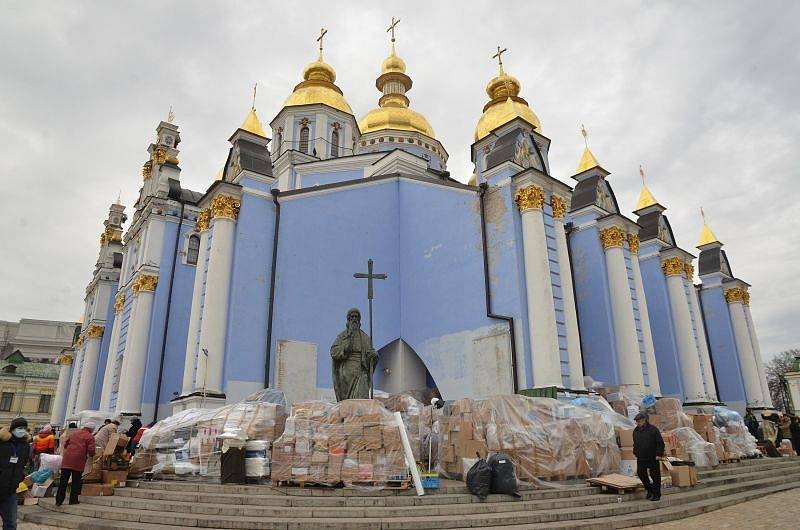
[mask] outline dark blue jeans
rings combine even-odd
[[[0,516],[3,522],[2,530],[16,530],[17,526],[17,494],[12,494],[0,499]]]

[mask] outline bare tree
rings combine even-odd
[[[800,357],[800,349],[791,349],[778,354],[772,359],[766,363],[765,368],[769,391],[774,405],[776,409],[785,409],[785,405],[789,403],[789,398],[786,394],[785,384],[783,376],[786,372],[791,370],[796,357]]]

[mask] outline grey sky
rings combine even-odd
[[[378,2],[3,2],[0,6],[0,236],[0,319],[38,318],[75,319],[81,313],[84,288],[90,278],[107,209],[120,190],[129,215],[141,182],[141,168],[156,125],[173,105],[182,134],[181,161],[183,186],[204,191],[227,156],[227,139],[248,113],[253,82],[259,83],[257,108],[266,127],[301,76],[304,65],[315,58],[318,29],[326,26],[325,57],[338,73],[337,82],[359,119],[378,102],[374,81],[388,49],[385,30],[392,16],[399,17],[397,48],[415,84],[409,95],[412,106],[426,116],[450,155],[449,168],[455,178],[465,182],[473,171],[468,156],[474,128],[487,97],[483,88],[497,70],[491,55],[498,44],[508,48],[505,68],[522,83],[522,93],[542,121],[543,133],[553,140],[549,158],[554,176],[570,183],[583,146],[578,126],[586,124],[591,148],[609,175],[622,210],[631,213],[640,188],[638,165],[644,163],[652,192],[666,208],[680,246],[693,252],[701,226],[698,207],[704,205],[712,229],[724,244],[736,275],[752,284],[752,309],[765,355],[800,345],[799,240],[797,162],[800,139],[800,49],[796,41],[800,3],[787,1],[609,2],[404,2],[389,8]]]

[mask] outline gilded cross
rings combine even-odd
[[[167,122],[172,124],[175,118],[175,114],[174,114],[172,105],[171,104],[168,113]]]
[[[253,93],[251,109],[254,110],[255,110],[255,105],[257,89],[257,83],[255,83],[253,89]]]
[[[585,144],[585,145],[588,149],[588,133],[584,125],[582,123],[581,126],[581,133],[584,138]]]
[[[641,176],[642,179],[643,185],[646,185],[645,172],[641,163],[639,167],[639,172]]]
[[[701,206],[700,205],[700,210],[701,216],[703,220],[704,225],[707,224],[707,223],[703,207]]]
[[[323,45],[323,39],[326,34],[327,34],[327,30],[321,27],[320,32],[320,36],[315,40],[319,43],[319,47],[320,57],[322,57]]]
[[[502,54],[506,52],[508,48],[503,48],[502,51],[500,46],[497,46],[497,53],[491,57],[498,59],[499,66],[501,71],[502,71],[503,67],[502,58]]]
[[[400,19],[395,20],[394,16],[393,18],[392,16],[392,21],[390,26],[387,28],[386,32],[391,32],[391,42],[394,43],[395,41],[395,28],[398,23],[399,25]]]

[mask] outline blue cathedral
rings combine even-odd
[[[523,94],[519,80],[505,71],[498,47],[499,73],[486,85],[487,101],[477,120],[471,152],[475,172],[464,185],[447,171],[448,154],[425,117],[411,108],[412,79],[396,49],[392,30],[391,49],[376,78],[377,106],[358,119],[336,83],[336,71],[324,60],[321,37],[318,58],[306,66],[299,81],[265,130],[254,106],[230,136],[230,150],[218,154],[223,168],[204,193],[182,188],[179,156],[180,132],[173,116],[159,123],[142,170],[142,185],[129,220],[120,201],[111,205],[100,239],[99,257],[86,292],[82,328],[72,354],[63,354],[52,421],[58,424],[86,409],[139,417],[146,423],[192,407],[219,407],[267,387],[283,390],[289,401],[333,398],[330,345],[343,328],[349,307],[358,307],[379,356],[374,388],[389,392],[428,390],[450,399],[513,393],[529,388],[584,393],[588,378],[653,396],[678,397],[686,406],[722,403],[740,411],[772,407],[750,307],[749,284],[735,276],[727,254],[704,219],[696,254],[677,246],[665,207],[644,184],[631,216],[620,208],[606,171],[586,144],[574,175],[552,175],[547,157],[551,141]],[[386,278],[373,281],[375,322],[367,317],[367,281],[353,276],[366,271],[369,259]]]

